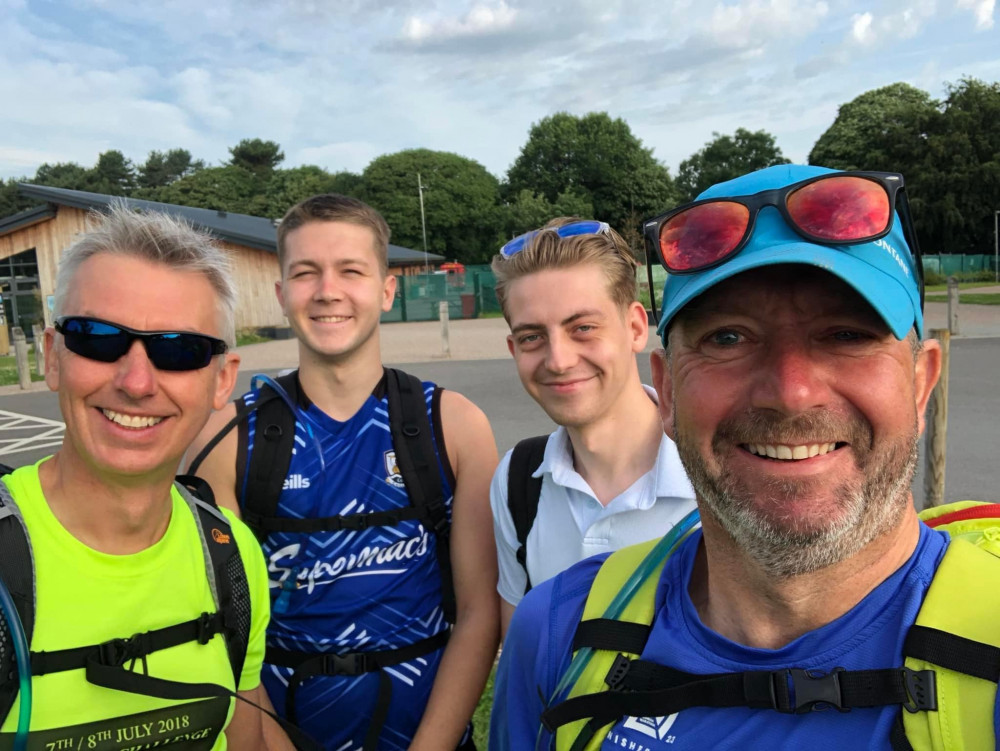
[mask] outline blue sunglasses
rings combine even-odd
[[[557,227],[550,227],[533,230],[516,237],[501,247],[499,254],[505,258],[509,258],[524,250],[532,239],[541,232],[554,232],[559,238],[566,238],[579,235],[598,234],[610,234],[610,226],[605,222],[594,220],[581,220]]]

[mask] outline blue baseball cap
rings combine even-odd
[[[902,222],[896,213],[889,235],[872,242],[847,245],[823,245],[806,240],[789,227],[777,209],[768,205],[760,210],[751,236],[746,245],[727,261],[701,272],[669,275],[664,287],[661,316],[657,331],[664,340],[670,320],[689,302],[720,282],[746,271],[770,265],[801,264],[818,267],[838,277],[855,289],[884,320],[897,339],[902,340],[914,326],[923,337],[923,319],[918,278],[912,253],[904,237]],[[711,187],[699,195],[698,199],[752,195],[762,191],[780,188],[815,176],[837,172],[828,168],[799,165],[777,165]]]

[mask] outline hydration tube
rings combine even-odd
[[[700,520],[699,511],[695,509],[690,512],[661,539],[657,543],[632,573],[610,603],[601,618],[613,620],[617,620],[642,585],[661,564],[674,553],[679,545]],[[550,699],[549,704],[574,685],[593,657],[594,650],[589,647],[582,647],[574,656],[569,667],[563,675]],[[541,727],[536,744],[541,740]]]
[[[251,379],[250,388],[258,391],[262,382],[273,390],[286,404],[291,411],[294,417],[304,425],[318,456],[322,473],[326,470],[325,460],[321,443],[314,433],[312,427],[312,419],[297,406],[287,392],[276,380],[265,374],[254,374]]]
[[[32,699],[31,671],[29,646],[20,618],[12,598],[2,579],[0,579],[0,609],[11,633],[19,678],[19,714],[13,747],[14,751],[27,751]]]

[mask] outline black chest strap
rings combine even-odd
[[[286,692],[285,715],[292,723],[296,722],[295,694],[301,683],[311,677],[320,676],[356,676],[371,672],[379,672],[379,686],[371,720],[362,751],[377,751],[380,734],[389,712],[392,696],[392,681],[384,668],[404,663],[443,648],[448,640],[451,631],[445,630],[431,637],[397,649],[373,652],[360,652],[345,654],[321,654],[297,652],[271,647],[266,648],[265,663],[293,669]]]
[[[516,552],[516,559],[525,572],[526,579],[525,594],[533,587],[526,563],[526,548],[527,538],[536,518],[542,483],[542,479],[532,476],[543,461],[545,449],[549,435],[526,438],[514,446],[508,468],[507,497],[507,505],[513,521],[519,546]]]

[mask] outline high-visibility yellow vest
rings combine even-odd
[[[997,687],[995,667],[1000,659],[1000,504],[965,501],[926,510],[919,515],[929,526],[948,531],[952,538],[916,619],[914,632],[929,629],[943,632],[950,645],[956,636],[969,641],[972,656],[991,655],[980,677],[939,664],[952,661],[935,650],[921,658],[905,656],[905,666],[915,671],[934,670],[936,682],[937,711],[901,712],[905,737],[914,751],[980,751],[997,748],[993,722]],[[605,561],[594,580],[585,605],[582,621],[603,618],[612,599],[625,581],[651,551],[658,540],[618,550]],[[609,690],[606,680],[619,653],[631,660],[639,659],[639,654],[612,649],[596,649],[566,698],[570,699]],[[614,722],[594,729],[586,718],[565,724],[556,730],[556,751],[597,751]],[[655,595],[666,558],[643,583],[617,620],[650,626],[654,620]]]

